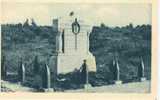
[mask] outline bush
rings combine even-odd
[[[34,79],[32,83],[32,87],[38,90],[42,88],[42,79],[41,75],[36,75],[32,78]]]

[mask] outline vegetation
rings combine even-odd
[[[126,81],[135,77],[137,77],[137,71],[138,67],[140,64],[140,57],[142,56],[144,61],[145,67],[145,76],[149,79],[150,79],[151,71],[151,25],[140,25],[133,27],[132,23],[128,25],[123,27],[115,27],[111,28],[106,26],[103,24],[102,23],[101,27],[93,27],[91,36],[90,37],[90,50],[96,57],[97,64],[98,70],[99,73],[104,74],[103,76],[108,79],[108,80],[114,78],[111,76],[113,76],[110,70],[112,66],[112,61],[114,57],[117,57],[119,63],[121,75],[120,75],[122,80],[126,80]]]
[[[21,58],[18,64],[19,64],[18,67],[18,81],[22,82],[22,77],[23,79],[22,74],[23,76],[23,72],[22,69],[23,71],[22,67],[23,61],[22,63],[22,58]]]
[[[4,81],[5,80],[7,71],[6,67],[4,61],[5,63],[5,56],[2,56],[1,59],[1,77]]]

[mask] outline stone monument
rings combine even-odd
[[[82,65],[84,60],[88,61],[87,62],[88,67],[88,71],[91,71],[96,72],[96,62],[95,58],[91,52],[89,50],[89,37],[90,33],[89,30],[85,29],[85,25],[84,27],[81,23],[80,24],[77,18],[75,18],[74,21],[70,22],[72,21],[67,22],[67,25],[63,27],[60,27],[60,28],[57,34],[56,39],[56,52],[51,58],[49,62],[50,62],[50,66],[52,71],[54,74],[54,75],[61,74],[65,74],[73,71],[76,69],[80,69],[80,68]]]

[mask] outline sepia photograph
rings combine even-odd
[[[36,3],[14,2],[1,2],[2,9],[1,16],[2,20],[1,25],[1,92],[4,93],[27,92],[36,93],[109,93],[134,93],[147,94],[151,93],[152,69],[152,51],[152,7],[151,3],[132,3],[134,4],[126,3],[76,3]]]

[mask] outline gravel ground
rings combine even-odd
[[[1,92],[26,92],[33,91],[33,89],[31,88],[25,87],[19,84],[20,83],[15,84],[17,83],[12,83],[5,81],[1,81]]]
[[[72,90],[68,90],[64,92],[94,92],[92,93],[96,92],[98,93],[101,92],[105,93],[103,92],[112,93],[149,93],[150,91],[150,85],[151,87],[150,81],[147,81],[143,82],[139,82],[129,83],[117,85],[99,86],[101,87],[91,87],[88,89],[84,89]]]

